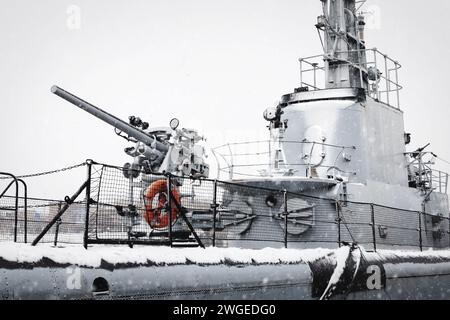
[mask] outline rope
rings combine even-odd
[[[61,172],[78,168],[79,167],[85,166],[86,164],[84,161],[83,163],[67,167],[50,171],[42,172],[31,174],[24,175],[20,176],[16,176],[17,179],[21,179],[26,178],[35,177],[47,175]],[[11,177],[0,177],[0,179],[11,179]]]
[[[343,221],[344,225],[348,232],[354,244],[356,244],[361,256],[360,257],[361,260],[367,263],[369,261],[368,260],[364,254],[363,250],[361,248],[357,243],[344,217],[342,215],[341,220]],[[347,291],[344,295],[344,299],[347,299],[352,290],[354,285],[354,281],[355,277],[354,277]],[[392,298],[389,293],[386,290],[384,291],[390,300],[392,300]],[[381,259],[382,258],[381,254],[379,252],[375,251],[373,252],[378,255]],[[362,264],[359,264],[358,269],[359,267]],[[359,270],[356,270],[355,274],[356,276],[356,272]]]

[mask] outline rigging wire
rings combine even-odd
[[[450,162],[436,155],[434,155],[437,159],[449,165],[450,165]]]
[[[15,178],[20,179],[34,177],[52,174],[61,172],[77,168],[81,167],[86,165],[86,162],[83,162],[83,163],[59,169],[48,171],[36,173],[23,175],[19,176],[15,176]],[[0,181],[2,179],[11,179],[11,177],[0,177]]]
[[[361,256],[361,260],[366,262],[367,264],[368,262],[368,260],[364,254],[363,250],[361,248],[358,244],[353,234],[350,230],[348,226],[348,224],[343,216],[340,217],[340,218],[348,232],[354,244],[356,244],[360,252]],[[349,288],[345,294],[345,297],[346,299],[351,292],[351,288],[352,289],[354,285],[354,281],[352,281],[352,282],[349,287]],[[389,299],[392,300],[392,298],[386,290],[385,291],[385,292]],[[381,254],[379,252],[375,251],[374,252],[381,258],[382,258]]]

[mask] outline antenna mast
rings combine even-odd
[[[323,14],[318,17],[318,22],[316,26],[319,30],[323,32],[324,40],[323,42],[326,79],[325,84],[327,88],[334,88],[355,87],[368,89],[368,84],[366,66],[366,56],[364,36],[364,29],[365,23],[363,15],[357,15],[356,0],[321,0],[323,8]]]

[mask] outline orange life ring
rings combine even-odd
[[[167,227],[169,224],[169,216],[165,211],[163,214],[163,209],[167,202],[167,180],[157,180],[150,185],[145,192],[144,196],[145,204],[145,210],[144,217],[147,222],[151,228],[156,229],[161,229]],[[172,194],[171,213],[172,223],[176,219],[179,211],[176,205],[177,202],[181,206],[180,196],[176,188],[172,188]],[[155,208],[153,208],[153,201],[156,196],[158,196],[157,200],[157,204]]]

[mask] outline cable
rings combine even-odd
[[[87,165],[86,164],[86,162],[83,162],[83,163],[76,165],[71,166],[63,168],[50,171],[43,172],[31,174],[26,175],[16,176],[17,179],[27,178],[40,176],[47,175],[55,173],[57,173],[73,169]],[[11,179],[11,177],[0,177],[0,179]]]
[[[445,163],[450,165],[450,162],[434,154],[433,154],[435,157],[441,161],[443,161]]]

